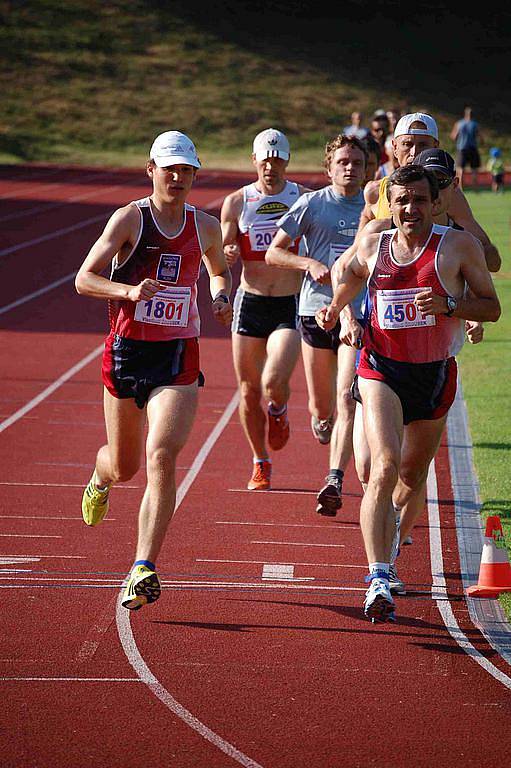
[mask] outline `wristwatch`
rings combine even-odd
[[[219,299],[223,301],[225,303],[229,303],[229,297],[225,294],[219,293],[214,297],[213,301],[219,300]]]
[[[446,298],[447,302],[447,312],[445,312],[446,317],[451,317],[457,308],[458,302],[456,298],[448,295]]]

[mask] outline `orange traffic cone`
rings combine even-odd
[[[482,598],[487,597],[497,598],[502,592],[511,592],[511,567],[507,550],[503,536],[502,525],[498,515],[488,517],[486,524],[485,538],[481,558],[478,584],[470,587],[465,591],[469,596]]]

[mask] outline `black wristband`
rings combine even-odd
[[[223,301],[225,303],[229,303],[229,298],[226,294],[220,293],[214,297],[213,301],[215,301],[219,299]]]

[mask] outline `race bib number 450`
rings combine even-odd
[[[436,322],[434,315],[423,316],[416,307],[414,300],[416,294],[430,289],[421,287],[396,290],[377,290],[377,314],[379,327],[386,330],[393,330],[407,328],[429,326],[434,326]]]
[[[135,320],[145,323],[160,325],[186,327],[188,324],[188,319],[191,297],[191,287],[178,287],[170,288],[160,291],[147,301],[141,300],[137,302],[135,313]]]

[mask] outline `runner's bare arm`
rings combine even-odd
[[[453,314],[454,317],[481,322],[495,322],[499,319],[501,312],[500,303],[496,293],[492,278],[487,268],[481,243],[468,232],[451,230],[448,234],[449,240],[445,240],[445,255],[451,258],[446,260],[465,282],[469,290],[465,292],[463,296],[457,300],[457,307]],[[439,296],[427,290],[416,295],[415,302],[422,315],[446,314],[447,309],[447,301],[445,296]]]
[[[222,205],[220,218],[223,242],[223,250],[229,267],[233,266],[240,256],[240,249],[238,239],[239,232],[238,221],[243,205],[243,191],[240,189],[226,197]]]
[[[289,248],[294,240],[283,230],[279,229],[275,235],[270,246],[266,252],[265,259],[266,263],[270,265],[289,269],[300,270],[304,272],[309,272],[313,279],[322,284],[330,283],[330,271],[326,265],[312,258],[291,252]]]
[[[204,249],[203,258],[210,280],[210,292],[212,299],[212,311],[215,319],[224,325],[230,324],[232,317],[232,307],[229,299],[232,288],[232,276],[224,252],[222,244],[222,233],[220,224],[217,218],[200,210],[197,215],[198,226],[202,245]]]
[[[102,275],[117,255],[120,265],[129,254],[137,241],[140,225],[140,214],[135,205],[131,204],[115,211],[107,223],[103,232],[92,247],[77,273],[75,280],[75,286],[78,293],[100,299],[125,299],[133,301],[150,299],[158,291],[166,286],[156,280],[146,279],[136,286],[111,281]]]
[[[462,190],[458,187],[454,192],[448,213],[455,222],[480,240],[483,247],[485,257],[488,269],[492,272],[498,272],[501,266],[501,258],[498,250],[495,245],[491,242],[486,232],[479,224],[474,217],[469,204]]]
[[[376,235],[362,237],[357,253],[346,267],[339,284],[334,291],[331,303],[316,312],[316,321],[320,327],[326,330],[331,330],[336,323],[344,307],[351,302],[362,288],[365,281],[369,275],[367,264],[368,260],[374,253],[378,239]]]

